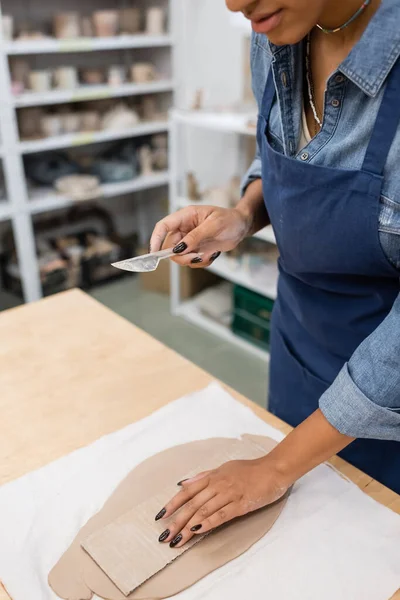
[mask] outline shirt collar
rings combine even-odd
[[[338,69],[369,96],[374,97],[378,94],[392,68],[400,56],[400,0],[383,0],[381,5],[371,20],[362,37]],[[278,54],[284,47],[269,43],[269,47],[273,56]]]
[[[374,97],[378,94],[387,77],[400,55],[400,0],[382,0],[382,4],[371,20],[361,39],[354,47],[348,56],[338,68],[344,74],[369,96]]]

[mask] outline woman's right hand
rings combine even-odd
[[[226,209],[213,206],[195,205],[180,210],[166,217],[157,223],[152,235],[150,243],[151,252],[156,252],[163,248],[173,247],[176,256],[173,260],[182,266],[189,266],[193,268],[200,268],[209,266],[221,253],[232,250],[248,235],[251,228],[252,220],[248,215],[237,208]]]

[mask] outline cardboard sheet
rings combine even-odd
[[[82,542],[82,546],[91,557],[114,583],[123,594],[127,596],[156,574],[165,568],[203,539],[204,536],[195,536],[184,547],[171,549],[168,544],[159,543],[157,539],[175,517],[157,522],[153,518],[179,490],[176,485],[170,485],[160,493],[152,496],[108,525],[93,533]],[[234,441],[234,447],[224,449],[213,456],[207,456],[207,444],[205,444],[203,461],[194,469],[184,473],[185,479],[210,469],[215,468],[228,461],[257,458],[265,453],[272,440],[260,438],[258,444],[256,438],[241,440],[226,440],[227,444]],[[166,456],[164,470],[169,470],[171,457]],[[191,453],[190,445],[180,449],[181,454]],[[213,452],[213,440],[209,440],[208,448]],[[250,531],[248,542],[253,539]],[[182,569],[186,568],[183,562]]]

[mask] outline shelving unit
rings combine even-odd
[[[28,91],[14,97],[14,104],[17,108],[78,102],[110,98],[114,98],[138,95],[159,93],[173,91],[174,87],[174,82],[169,80],[161,80],[144,84],[126,83],[119,86],[111,86],[107,84],[97,85],[82,85],[71,91],[67,90],[53,90],[48,92],[38,93]]]
[[[151,36],[144,34],[137,34],[135,35],[121,35],[115,38],[107,37],[86,38],[59,40],[50,37],[39,40],[34,40],[14,41],[4,44],[4,52],[8,55],[19,55],[76,52],[88,52],[106,50],[162,47],[173,45],[173,39],[171,35]]]
[[[185,173],[182,171],[185,157],[182,141],[185,128],[189,127],[226,134],[235,134],[239,140],[244,136],[255,136],[256,130],[254,126],[255,114],[242,114],[219,112],[214,113],[201,111],[182,111],[174,110],[171,117],[170,152],[171,180],[170,185],[170,213],[193,204],[185,195],[186,191],[183,182]],[[180,295],[180,270],[177,265],[171,264],[171,308],[172,312],[226,340],[232,342],[266,360],[270,359],[269,354],[234,334],[229,328],[206,316],[200,311],[195,298],[188,301],[182,301]],[[275,299],[277,292],[278,268],[276,263],[272,263],[262,268],[262,274],[253,274],[246,269],[242,268],[236,260],[223,255],[208,269],[213,273],[225,280],[241,286],[271,299]],[[271,244],[277,243],[271,226],[263,230],[257,233],[255,237]]]
[[[129,129],[113,130],[107,130],[95,132],[87,132],[64,135],[29,141],[21,141],[18,145],[19,152],[22,154],[34,153],[70,147],[73,147],[136,137],[139,137],[168,131],[169,127],[168,121],[162,121],[158,122],[143,122],[134,127]]]
[[[124,195],[168,185],[169,179],[169,171],[153,173],[152,175],[146,176],[140,176],[130,181],[126,181],[118,183],[110,183],[101,185],[98,198],[110,198]],[[46,188],[42,190],[40,188],[35,190],[34,196],[30,198],[29,207],[31,214],[37,214],[62,208],[66,208],[77,203],[67,197],[50,191]]]
[[[16,112],[29,107],[40,107],[118,98],[126,98],[148,94],[172,94],[173,99],[176,92],[176,84],[172,75],[175,70],[174,37],[175,6],[171,0],[161,0],[158,4],[169,10],[169,33],[157,36],[142,34],[60,40],[49,37],[33,40],[0,41],[0,84],[3,95],[0,110],[1,154],[7,191],[7,201],[0,200],[0,221],[10,220],[12,224],[25,300],[29,302],[39,299],[42,294],[36,249],[33,216],[43,213],[70,207],[75,201],[51,189],[29,188],[24,169],[24,159],[26,155],[140,137],[169,131],[169,120],[140,122],[135,127],[128,129],[76,133],[32,140],[20,140]],[[73,90],[60,90],[56,89],[41,93],[26,91],[17,95],[11,91],[10,61],[17,57],[27,57],[36,68],[46,60],[52,65],[78,64],[78,59],[85,66],[84,54],[104,51],[122,51],[121,56],[127,58],[129,50],[137,50],[139,56],[135,60],[143,60],[143,55],[160,59],[162,66],[167,65],[167,73],[162,73],[159,79],[145,84],[125,83],[117,86],[101,85],[81,85]],[[168,186],[170,172],[155,172],[147,176],[139,176],[131,181],[103,184],[100,188],[99,199],[108,199]],[[44,22],[56,11],[80,10],[79,1],[69,2],[57,0],[55,8],[48,0],[48,8],[42,4],[37,9],[23,4],[23,0],[17,0],[14,7],[21,21],[25,6],[27,21],[33,15]],[[108,7],[103,0],[91,0],[90,6],[83,2],[82,12]],[[3,13],[13,14],[14,6],[10,1],[3,3]],[[88,56],[89,66],[97,61],[101,65],[102,57]],[[147,205],[142,202],[138,206],[138,219]],[[145,10],[146,4],[138,0],[138,6]],[[127,6],[124,1],[117,8]]]

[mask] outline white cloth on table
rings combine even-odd
[[[206,389],[177,400],[148,417],[100,439],[94,443],[0,488],[0,579],[14,600],[54,600],[56,596],[47,585],[47,575],[84,523],[100,509],[113,490],[132,468],[150,456],[169,447],[194,440],[212,437],[238,437],[244,433],[266,435],[280,441],[282,434],[255,416],[250,410],[237,402],[216,383]],[[271,531],[245,554],[178,595],[179,600],[263,599],[290,600],[388,600],[400,585],[400,517],[370,498],[328,466],[322,464],[296,484],[283,512]]]

